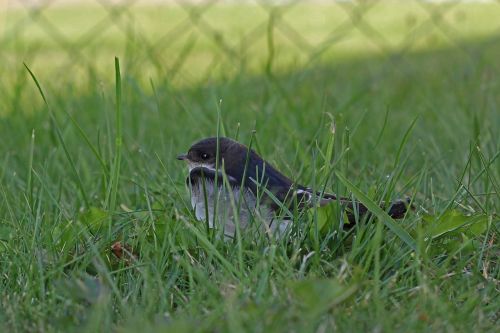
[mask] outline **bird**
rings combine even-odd
[[[341,204],[345,206],[350,226],[354,225],[358,219],[368,213],[368,208],[361,203],[348,198],[338,197],[334,194],[320,192],[294,182],[261,157],[252,149],[232,139],[221,136],[204,138],[192,144],[187,153],[179,154],[176,159],[187,162],[189,174],[185,181],[190,193],[191,203],[197,220],[208,222],[209,228],[222,227],[224,235],[231,237],[235,235],[237,222],[242,230],[253,224],[257,225],[272,233],[284,234],[293,220],[292,213],[297,211],[301,212],[315,206],[323,206],[338,200]],[[409,199],[394,201],[390,206],[386,207],[389,215],[394,218],[403,218],[407,210]]]

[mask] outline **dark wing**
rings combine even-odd
[[[274,194],[288,190],[292,186],[292,181],[287,177],[281,173],[269,163],[263,160],[255,151],[247,149],[241,149],[241,145],[234,145],[232,151],[226,151],[226,155],[230,153],[233,158],[225,161],[225,167],[226,173],[234,177],[237,182],[247,187],[256,195],[264,193],[268,190]]]
[[[217,184],[224,185],[224,177],[221,171],[217,172],[214,170],[203,167],[196,167],[191,170],[186,180],[186,184],[189,186],[194,186],[200,184],[203,180],[214,183],[217,178]],[[235,179],[231,177],[226,175],[227,180],[232,187],[236,187],[240,185]]]

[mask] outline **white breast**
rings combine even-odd
[[[216,192],[213,180],[206,180],[204,189],[202,181],[190,188],[191,194],[191,204],[194,210],[197,220],[207,222],[206,216],[208,212],[208,221],[210,228],[214,228],[214,223],[217,228],[224,228],[224,235],[232,237],[235,233],[237,222],[242,230],[252,226],[273,232],[277,229],[279,234],[283,234],[289,223],[288,221],[277,221],[274,217],[273,211],[268,207],[264,205],[260,205],[251,191],[245,189],[241,191],[239,187],[233,187],[229,191],[225,185],[219,184]]]

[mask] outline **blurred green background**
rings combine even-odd
[[[190,85],[216,79],[233,77],[242,72],[258,74],[264,72],[281,73],[325,62],[331,65],[375,57],[389,57],[392,53],[401,56],[433,50],[453,49],[467,57],[467,43],[496,37],[499,28],[496,23],[500,10],[496,1],[218,1],[78,1],[50,0],[14,1],[3,2],[0,29],[3,65],[16,67],[21,59],[40,71],[72,72],[79,75],[90,70],[108,74],[112,69],[112,56],[118,56],[126,62],[126,71],[139,72],[145,77],[162,78],[170,76],[169,81],[176,85]]]

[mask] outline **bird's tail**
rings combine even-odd
[[[351,225],[355,225],[356,221],[364,216],[368,213],[368,208],[359,201],[348,199],[350,198],[338,197],[333,194],[324,193],[320,202],[320,205],[324,205],[338,200],[346,206],[346,210],[347,216]],[[384,201],[381,205],[381,209],[388,210],[388,215],[395,219],[400,219],[404,217],[409,208],[412,208],[410,198],[397,200],[392,202],[388,206]]]

